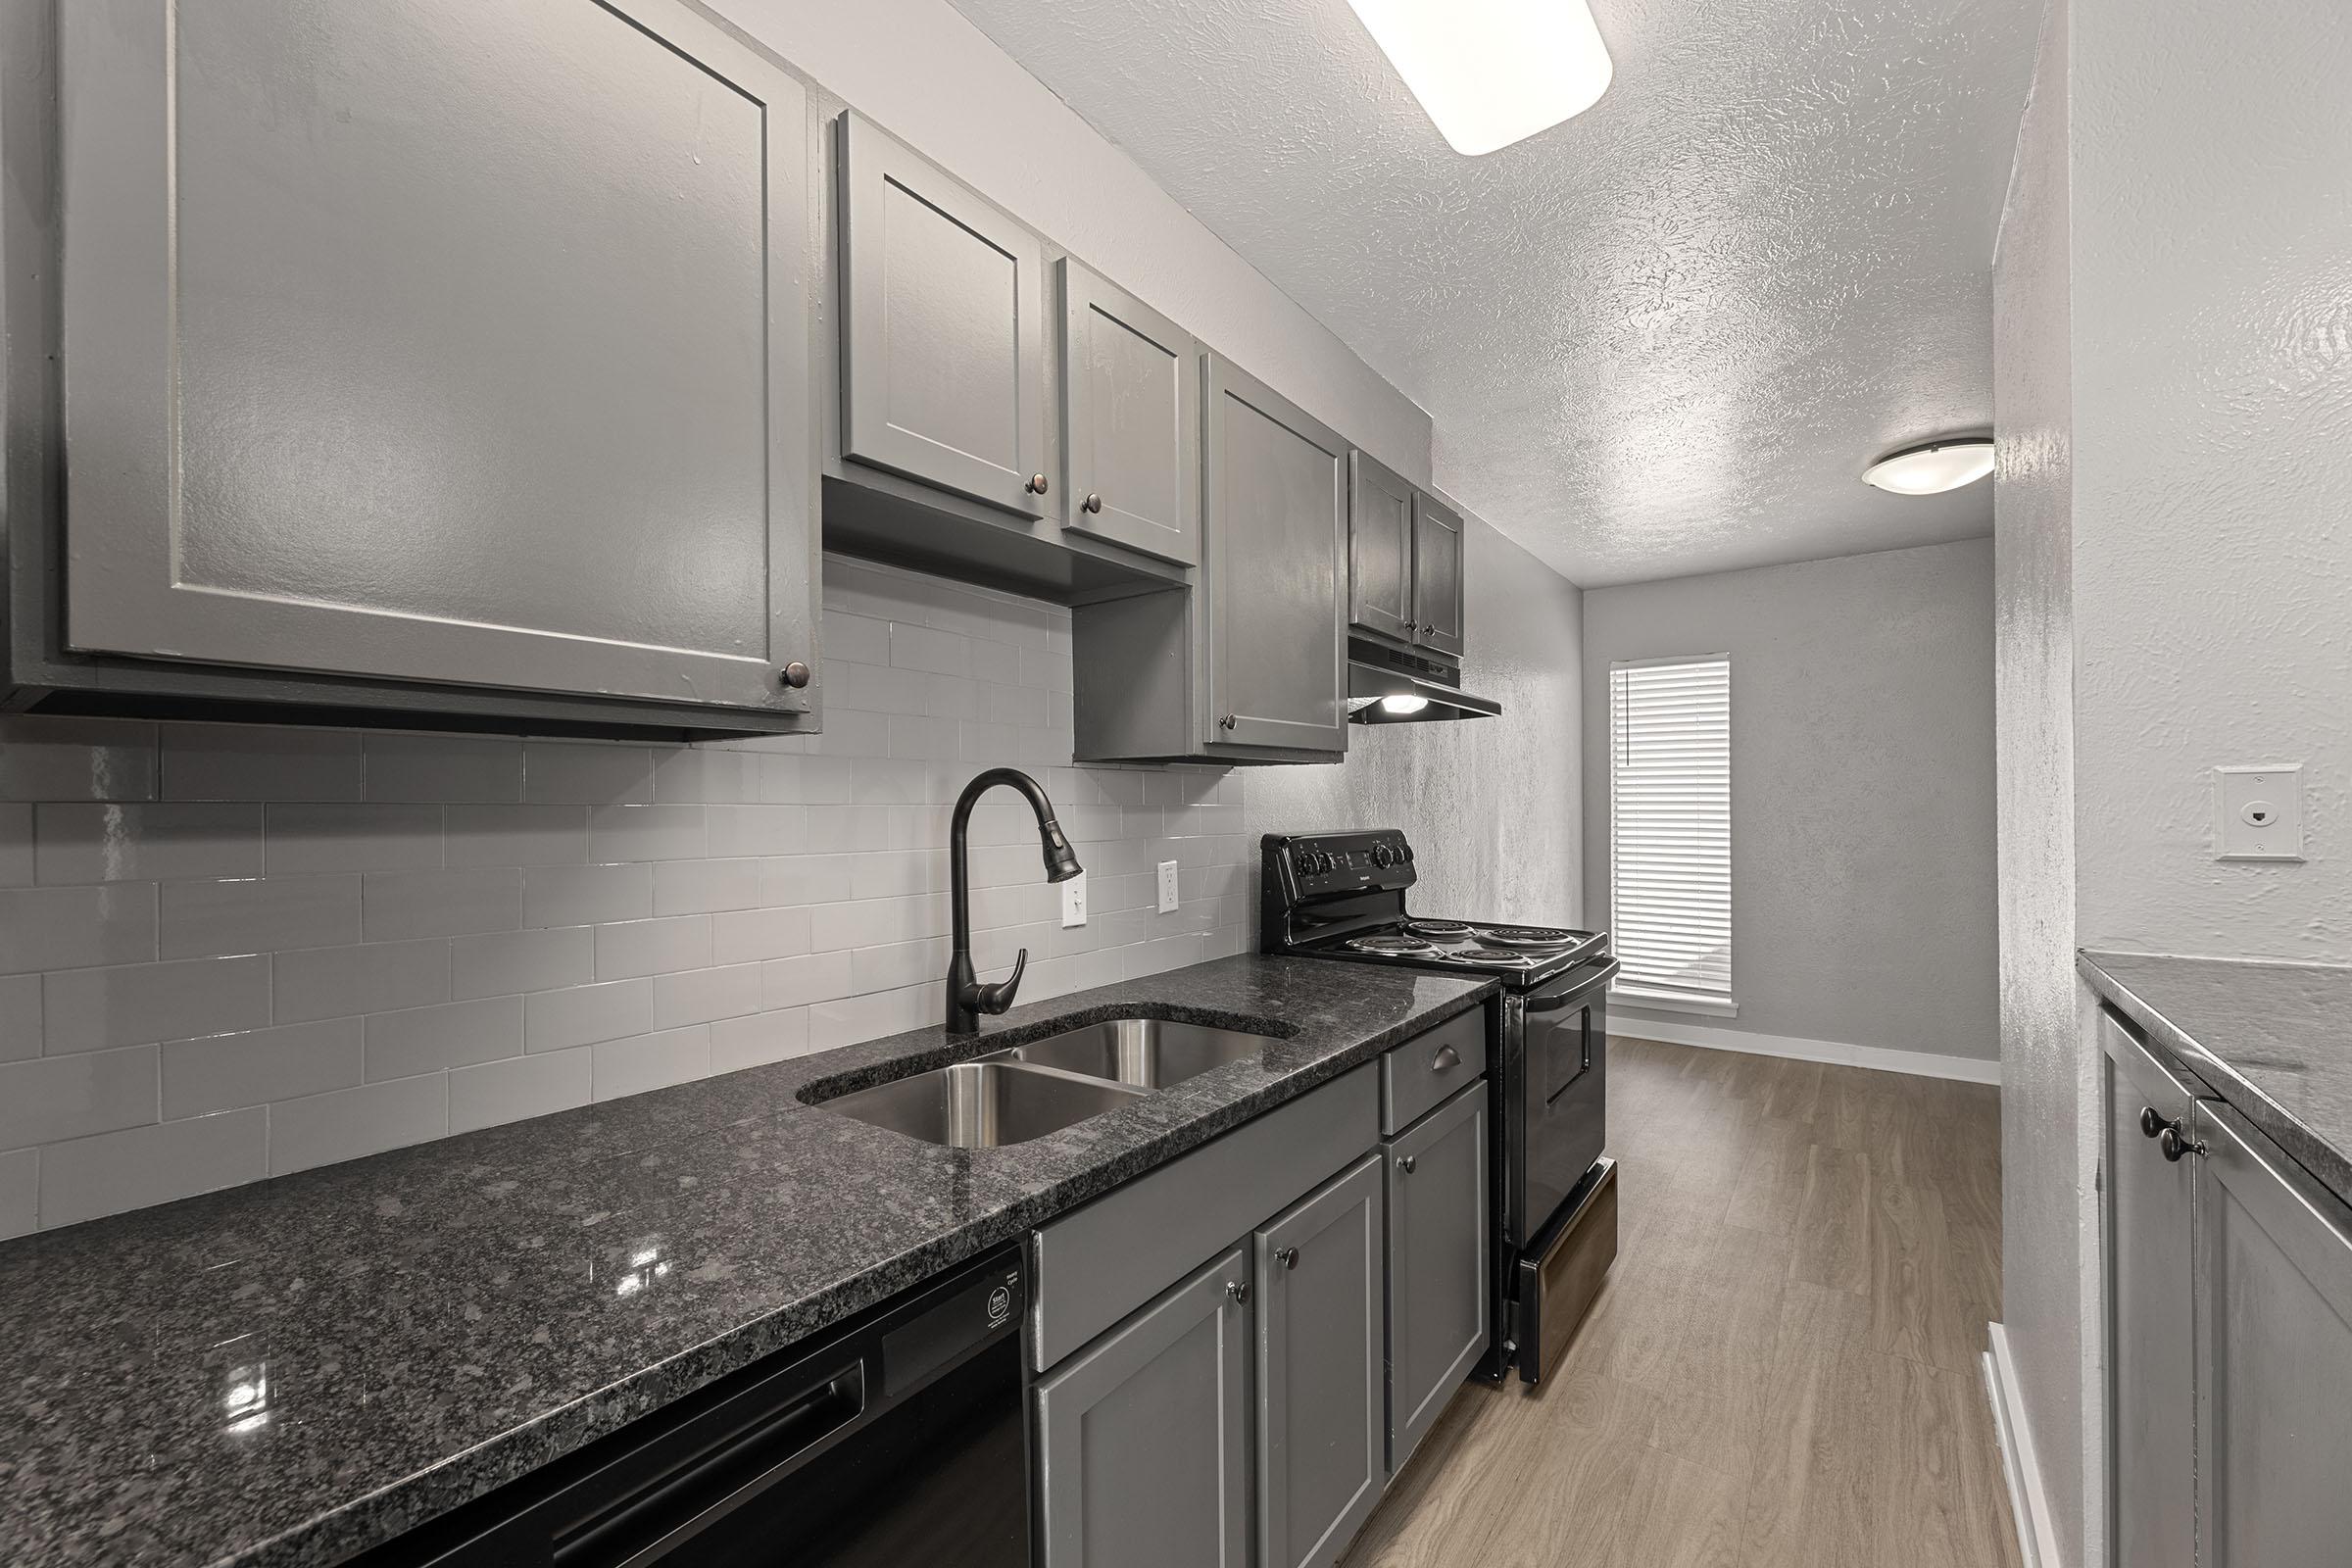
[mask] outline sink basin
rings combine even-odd
[[[1004,1058],[1074,1072],[1143,1090],[1165,1088],[1232,1061],[1253,1056],[1280,1036],[1146,1018],[1113,1019],[1046,1038],[998,1054]]]
[[[961,1149],[996,1148],[1039,1138],[1140,1099],[1144,1091],[1093,1079],[1054,1072],[1001,1059],[985,1059],[954,1064],[821,1102],[820,1107],[933,1144]]]

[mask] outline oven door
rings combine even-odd
[[[1605,1140],[1606,1044],[1604,1002],[1607,984],[1620,967],[1612,958],[1598,966],[1579,969],[1514,1001],[1522,1021],[1524,1085],[1522,1160],[1525,1197],[1520,1235],[1529,1239],[1541,1231],[1603,1154]]]

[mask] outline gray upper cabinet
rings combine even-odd
[[[1344,568],[1348,446],[1332,431],[1219,355],[1207,356],[1204,469],[1206,668],[1201,742],[1340,754],[1346,750]]]
[[[1043,1568],[1250,1568],[1249,1409],[1246,1400],[1250,1282],[1248,1257],[1239,1247],[1176,1286],[1040,1382],[1035,1396],[1043,1504],[1040,1510]]]
[[[1359,450],[1350,454],[1349,601],[1352,625],[1409,642],[1414,631],[1412,565],[1414,488],[1392,470]]]
[[[2345,1486],[2346,1456],[2352,1453],[2352,1211],[2228,1106],[2199,1102],[2190,1118],[2198,1146],[2193,1315],[2196,1338],[2196,1562],[2200,1568],[2252,1568],[2341,1562],[2352,1532],[2352,1489]]]
[[[1068,258],[1057,263],[1062,308],[1060,342],[1067,477],[1063,503],[1066,527],[1187,566],[1200,561],[1200,371],[1198,351],[1190,335],[1165,317]]]
[[[1033,518],[1059,505],[1046,468],[1045,254],[1032,230],[852,111],[837,125],[842,353],[842,455]]]
[[[1463,652],[1463,520],[1459,514],[1425,494],[1416,494],[1413,513],[1414,642],[1442,653],[1458,657]]]
[[[760,711],[771,729],[809,699],[779,679],[787,663],[814,663],[814,466],[807,337],[808,184],[806,91],[793,76],[676,0],[547,0],[529,5],[415,0],[304,9],[246,2],[174,7],[158,1],[60,7],[65,654],[342,676]],[[175,670],[156,690],[190,690]]]
[[[1388,1464],[1391,1471],[1401,1468],[1489,1347],[1491,1284],[1488,1220],[1488,1105],[1484,1081],[1461,1092],[1387,1147],[1387,1276],[1389,1281]]]
[[[1260,1292],[1257,1331],[1258,1424],[1258,1568],[1299,1568],[1336,1563],[1379,1499],[1385,1479],[1382,1410],[1385,1334],[1383,1192],[1379,1157],[1371,1154],[1257,1231],[1252,1245]]]

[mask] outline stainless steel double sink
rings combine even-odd
[[[961,1149],[998,1148],[1040,1138],[1232,1061],[1252,1055],[1282,1036],[1140,1017],[1107,1020],[824,1101],[818,1107],[933,1144]]]

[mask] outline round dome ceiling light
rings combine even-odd
[[[1862,475],[1864,482],[1889,492],[1904,495],[1928,495],[1955,490],[1988,475],[1994,467],[1994,445],[1990,437],[1977,436],[1936,441],[1889,454],[1870,466]]]

